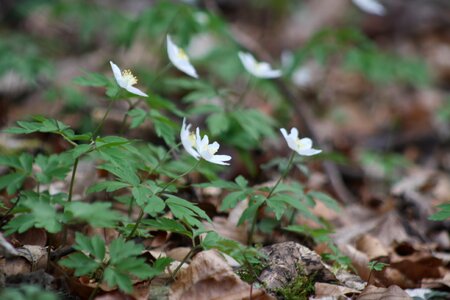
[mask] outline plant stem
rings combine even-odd
[[[157,193],[160,194],[164,192],[170,185],[179,179],[183,177],[191,172],[197,168],[201,161],[200,159],[194,164],[195,165],[180,175],[174,178],[168,183],[164,186],[163,186],[162,190]]]
[[[113,101],[111,100],[109,100],[109,103],[106,111],[101,121],[98,125],[94,131],[93,135],[92,136],[93,141],[95,141],[96,137],[97,137],[100,130],[104,124],[105,121],[112,107]]]
[[[241,94],[236,102],[236,104],[238,107],[242,107],[244,102],[245,102],[245,97],[250,90],[252,89],[253,77],[250,77],[246,84],[244,91]]]
[[[155,193],[155,195],[163,193],[171,184],[180,178],[184,176],[192,171],[199,165],[200,161],[199,159],[194,166],[182,174],[173,179],[168,183],[159,191]],[[144,215],[144,211],[141,207],[141,210],[137,220],[132,230],[126,239],[128,240],[132,238],[141,222]]]
[[[193,247],[183,259],[174,271],[172,275],[172,278],[175,280],[176,275],[181,268],[183,264],[187,262],[192,256],[197,248],[198,247]]]
[[[98,282],[95,288],[91,293],[88,299],[89,300],[93,300],[95,296],[100,288],[100,282]]]
[[[79,159],[78,157],[77,157],[74,162],[71,178],[69,189],[68,200],[69,204],[72,200],[73,190],[75,179],[75,177],[78,165]]]
[[[272,187],[267,196],[266,199],[267,200],[271,197],[278,186],[285,177],[286,177],[290,170],[292,165],[293,160],[295,156],[295,152],[293,151],[289,159],[288,164],[282,175],[279,178],[273,187]],[[257,219],[258,209],[257,209],[253,218],[249,234],[247,241],[247,244],[250,245],[253,243],[253,237],[256,226]]]
[[[126,240],[130,240],[133,236],[137,230],[140,223],[141,222],[144,215],[144,211],[141,207],[140,209],[140,213],[132,230],[128,236],[127,236]]]

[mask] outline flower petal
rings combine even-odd
[[[312,140],[309,138],[303,138],[299,140],[300,149],[311,149],[312,147]]]
[[[318,154],[322,152],[322,150],[314,149],[315,148],[311,148],[309,149],[303,149],[296,152],[299,154],[305,156],[310,156]]]
[[[386,11],[383,5],[378,2],[379,1],[373,0],[352,0],[354,4],[360,8],[363,11],[367,13],[382,16],[386,14]]]
[[[184,50],[179,48],[176,44],[174,44],[169,34],[166,38],[167,44],[167,50],[169,59],[174,66],[179,70],[192,77],[197,78],[198,78],[198,75],[195,69],[190,62],[188,57],[185,58],[187,59],[181,59],[179,55],[179,52]]]
[[[137,88],[132,86],[128,86],[124,88],[131,93],[144,97],[148,97],[148,95],[140,90],[140,89]]]
[[[115,64],[111,61],[110,60],[110,64],[116,81],[120,87],[124,88],[123,76],[122,75],[120,68]]]
[[[228,161],[232,159],[232,157],[228,155],[215,155],[209,160],[208,161],[216,164],[225,165],[231,165],[228,163],[225,162]]]

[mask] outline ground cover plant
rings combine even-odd
[[[384,293],[400,297],[418,292],[405,289],[428,288],[418,296],[428,300],[444,295],[448,270],[445,255],[450,248],[448,230],[450,184],[448,178],[448,92],[444,83],[448,69],[422,54],[402,55],[386,32],[376,30],[378,21],[403,8],[386,6],[374,1],[342,2],[339,10],[311,32],[295,33],[291,41],[284,33],[297,24],[293,11],[312,11],[316,17],[330,8],[308,2],[268,1],[241,3],[214,1],[168,1],[103,4],[99,1],[25,1],[18,3],[6,1],[0,25],[0,85],[2,126],[0,154],[1,282],[1,297],[8,299],[126,299],[305,299],[312,295],[354,297]],[[285,277],[275,269],[285,263],[290,275]],[[410,34],[403,34],[401,42],[413,48]],[[436,16],[435,36],[439,36],[442,24]],[[258,18],[268,14],[274,18],[268,23]],[[438,136],[429,134],[426,127],[434,126]],[[367,15],[369,25],[363,26],[360,18]],[[326,26],[340,20],[346,25]],[[352,284],[342,278],[353,275]]]

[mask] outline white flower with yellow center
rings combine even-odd
[[[375,0],[352,0],[354,4],[360,8],[363,11],[367,13],[382,16],[386,14],[386,11],[384,6],[377,1]]]
[[[231,156],[225,155],[216,155],[217,152],[220,146],[219,143],[215,142],[209,145],[209,139],[207,135],[202,138],[201,139],[199,127],[196,130],[196,149],[201,158],[212,163],[223,165],[228,165],[230,164],[225,162],[231,160]]]
[[[190,62],[189,58],[183,49],[174,44],[169,35],[167,35],[167,51],[169,59],[174,66],[181,71],[192,77],[197,78],[198,78],[197,72]]]
[[[132,74],[130,70],[125,70],[122,72],[117,65],[110,61],[110,64],[116,81],[120,87],[124,89],[133,94],[138,95],[144,97],[148,97],[148,95],[137,88],[132,85],[134,85],[138,82],[137,78]]]
[[[280,130],[284,137],[289,147],[290,148],[295,151],[300,155],[307,156],[311,156],[319,153],[323,151],[321,150],[320,150],[312,148],[312,140],[309,138],[305,138],[299,139],[298,136],[298,131],[296,128],[292,128],[290,134],[288,134],[286,130],[282,127]]]
[[[194,149],[194,148],[196,144],[196,138],[194,132],[190,132],[191,124],[186,124],[186,121],[184,117],[180,134],[180,138],[183,146],[188,153],[196,159],[198,160],[200,157],[199,153]]]
[[[238,55],[243,65],[247,71],[256,77],[261,78],[276,78],[282,76],[282,74],[281,70],[276,70],[271,68],[270,64],[266,62],[260,62],[256,61],[254,57],[249,53],[239,52]]]

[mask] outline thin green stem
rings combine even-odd
[[[278,186],[285,177],[286,177],[290,170],[295,156],[295,152],[292,152],[288,162],[288,164],[282,175],[279,178],[273,187],[272,187],[267,196],[266,199],[267,200],[271,197]],[[257,209],[253,218],[250,230],[247,241],[247,244],[250,245],[253,243],[253,237],[256,227],[258,209]]]
[[[191,172],[199,165],[200,161],[199,159],[194,166],[182,174],[173,179],[168,183],[159,191],[155,193],[155,195],[160,194],[161,194],[173,183],[177,180],[181,178]],[[144,212],[142,208],[141,209],[141,210],[137,220],[132,230],[128,236],[127,235],[127,240],[131,239],[137,230],[141,222],[144,215]]]
[[[113,101],[110,100],[106,111],[101,121],[98,125],[94,131],[93,135],[91,136],[94,142],[97,137],[99,132],[103,126],[106,119],[111,110],[113,102]]]
[[[126,240],[130,240],[134,235],[137,230],[144,215],[144,211],[141,207],[140,209],[140,213],[132,230],[128,236],[127,236]]]
[[[75,179],[76,174],[79,160],[79,157],[77,157],[74,162],[73,168],[72,171],[70,185],[69,187],[68,202],[70,202],[72,201],[73,191]]]
[[[183,264],[185,264],[192,256],[197,248],[198,247],[193,247],[183,259],[174,271],[172,275],[172,277],[175,281],[176,275],[181,268]]]
[[[197,162],[189,169],[180,175],[174,178],[168,183],[164,186],[163,186],[162,190],[158,192],[160,194],[164,192],[169,186],[179,179],[183,177],[191,172],[197,168],[201,161],[202,160],[197,160]]]
[[[179,143],[169,149],[159,161],[158,159],[158,163],[147,173],[150,175],[164,162],[168,155],[176,149],[181,145],[183,144],[181,143]]]
[[[245,101],[245,97],[250,90],[252,89],[253,77],[250,77],[246,84],[244,91],[241,94],[236,102],[236,104],[238,107],[242,107]]]
[[[88,299],[89,300],[93,300],[95,297],[100,288],[100,282],[98,282],[96,286],[92,292],[91,293]]]

